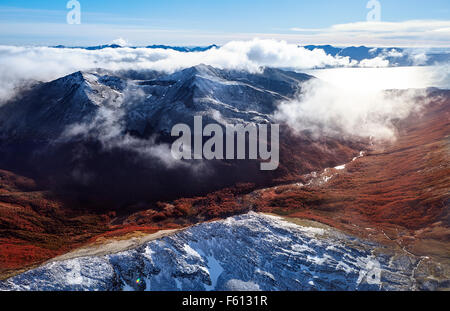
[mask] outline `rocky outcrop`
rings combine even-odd
[[[397,252],[374,243],[347,235],[329,227],[319,225],[299,226],[277,217],[251,213],[214,222],[201,224],[160,239],[149,242],[132,250],[101,256],[88,256],[61,261],[55,261],[12,278],[0,284],[0,289],[9,290],[202,290],[400,290],[423,289],[415,277],[420,259],[403,252]]]

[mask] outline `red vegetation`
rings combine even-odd
[[[399,225],[408,229],[416,230],[429,226],[438,221],[449,226],[450,172],[449,151],[450,117],[450,99],[444,103],[436,102],[430,105],[423,116],[414,115],[407,119],[398,123],[399,133],[397,141],[378,146],[364,157],[347,165],[346,170],[337,172],[336,176],[321,186],[300,188],[290,187],[270,191],[261,195],[261,200],[258,204],[258,209],[263,210],[278,208],[288,211],[294,211],[298,216],[317,211],[319,215],[330,213],[336,214],[332,218],[346,219],[350,224],[360,221],[381,225]]]
[[[360,235],[375,236],[377,231],[419,255],[433,255],[450,261],[450,159],[450,98],[447,91],[446,99],[440,98],[426,107],[422,113],[413,115],[397,124],[398,130],[397,141],[376,146],[366,156],[348,164],[345,170],[336,172],[335,176],[326,183],[307,187],[300,187],[293,185],[268,189],[259,192],[250,199],[256,210],[315,220]]]
[[[363,143],[347,143],[327,138],[318,142],[308,138],[300,138],[288,135],[290,143],[282,146],[280,170],[267,185],[278,187],[259,189],[253,184],[240,184],[199,197],[181,198],[168,202],[160,202],[143,206],[138,213],[117,216],[115,212],[99,214],[70,209],[49,196],[31,180],[0,169],[0,277],[5,277],[23,268],[29,267],[88,243],[92,243],[99,239],[115,238],[136,232],[153,233],[161,229],[171,229],[242,213],[252,210],[315,220],[357,234],[369,237],[381,232],[419,254],[434,254],[448,258],[450,241],[449,195],[450,183],[449,145],[450,125],[450,94],[445,94],[447,99],[428,105],[422,115],[415,115],[398,123],[398,139],[394,142],[377,145],[363,157],[347,165],[346,169],[341,171],[331,170],[333,177],[326,183],[300,187],[292,182],[306,183],[312,177],[304,174],[349,162],[365,147]]]
[[[284,185],[252,191],[252,185],[230,188],[201,197],[182,199],[169,203],[160,203],[156,209],[137,213],[129,217],[127,221],[142,224],[146,223],[172,221],[185,225],[190,223],[224,217],[251,210],[274,213],[285,216],[315,220],[358,235],[379,240],[388,238],[420,255],[434,255],[440,258],[449,259],[450,225],[449,209],[450,195],[450,164],[449,160],[450,110],[450,98],[448,94],[445,100],[440,99],[425,107],[424,111],[397,123],[399,137],[393,142],[386,142],[372,147],[365,156],[347,164],[345,170],[330,169],[327,174],[333,177],[325,183],[321,182],[314,182],[309,186],[300,187],[297,183],[305,183],[312,178],[310,175],[292,176],[298,182],[294,184],[286,184],[291,178],[284,179]]]

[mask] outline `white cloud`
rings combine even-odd
[[[318,138],[324,135],[344,137],[357,136],[384,140],[395,138],[395,129],[392,123],[393,118],[404,118],[421,107],[414,98],[424,92],[423,90],[410,90],[397,96],[377,90],[344,89],[320,80],[312,80],[303,85],[303,93],[295,100],[281,103],[276,114],[276,119],[286,123],[297,132],[309,130]]]
[[[81,49],[63,49],[44,47],[28,47],[0,46],[0,101],[4,101],[13,95],[16,87],[21,86],[25,81],[34,80],[46,82],[80,70],[90,70],[98,68],[113,70],[132,69],[136,70],[148,69],[171,72],[204,63],[218,68],[247,70],[253,72],[259,71],[262,66],[282,68],[289,68],[302,71],[313,68],[334,67],[386,67],[390,65],[386,57],[402,57],[402,53],[394,49],[386,49],[383,55],[358,62],[345,57],[327,55],[321,48],[311,51],[285,41],[254,39],[249,41],[232,41],[220,47],[203,52],[184,53],[172,50],[139,48],[134,49],[127,47],[115,49],[110,48],[92,51]],[[404,52],[409,57],[419,66],[426,61],[426,49],[411,49]],[[118,39],[117,43],[125,43],[124,39]]]
[[[376,22],[358,22],[332,25],[331,27],[318,29],[313,27],[313,29],[293,27],[290,30],[294,32],[303,33],[307,36],[315,36],[318,38],[330,38],[330,42],[340,42],[347,46],[351,42],[360,42],[360,44],[375,46],[417,46],[450,46],[450,21],[434,20],[407,20],[409,21],[397,22],[378,21]]]
[[[409,57],[413,62],[414,65],[421,65],[425,64],[428,59],[428,56],[424,53],[412,53],[414,54],[410,54]]]
[[[389,49],[391,50],[386,50],[385,49],[384,54],[386,57],[399,58],[404,56],[404,54],[403,53],[395,49]]]
[[[420,110],[427,102],[423,100],[418,102],[415,97],[426,94],[424,88],[433,86],[446,88],[450,87],[450,76],[449,65],[444,66],[426,67],[357,68],[344,68],[308,71],[319,78],[302,85],[302,93],[298,95],[296,99],[280,103],[275,116],[279,121],[285,122],[292,128],[297,131],[309,130],[317,136],[326,135],[372,137],[376,139],[394,139],[396,135],[392,120],[396,118],[402,119],[406,117],[412,112]],[[401,90],[401,92],[385,92],[392,89]]]
[[[377,57],[370,59],[365,59],[360,62],[360,66],[363,67],[375,67],[373,68],[388,67],[390,62],[383,57],[381,57],[377,56]]]
[[[62,49],[43,47],[22,47],[0,46],[0,99],[4,100],[14,94],[14,88],[26,80],[49,81],[79,70],[88,70],[98,68],[113,70],[130,69],[150,69],[171,72],[203,63],[219,68],[247,70],[253,72],[258,72],[262,66],[289,68],[305,71],[312,68],[330,67],[385,67],[390,64],[384,57],[401,57],[399,51],[387,50],[383,56],[357,63],[346,57],[335,57],[328,55],[321,49],[311,51],[284,41],[254,39],[250,41],[232,41],[219,48],[214,48],[205,52],[185,53],[172,50],[137,48],[106,49],[93,51],[81,49]],[[304,92],[296,100],[281,103],[276,117],[287,122],[291,127],[299,131],[309,129],[316,133],[370,136],[381,138],[393,138],[394,132],[390,120],[395,117],[403,118],[416,107],[411,99],[414,94],[410,93],[402,97],[386,98],[382,90],[393,88],[420,88],[428,86],[448,86],[450,72],[447,65],[433,68],[374,68],[366,69],[356,68],[332,69],[321,71],[331,73],[327,76],[318,76],[324,81],[314,80],[304,86]],[[106,109],[99,111],[98,118],[91,124],[80,124],[71,128],[65,135],[98,135],[106,148],[122,147],[134,150],[143,156],[147,154],[155,155],[163,160],[168,149],[167,145],[158,145],[126,136],[122,138],[121,109]],[[408,51],[408,55],[415,55],[418,63],[423,60],[423,51]],[[365,76],[345,75],[353,69],[367,74]],[[169,167],[174,163],[164,163]],[[403,70],[401,75],[394,74]]]
[[[132,151],[141,158],[148,161],[149,159],[158,160],[167,168],[185,167],[197,171],[200,164],[196,163],[188,163],[176,160],[172,157],[167,156],[170,152],[171,145],[164,143],[155,143],[155,137],[151,137],[147,139],[141,139],[125,133],[124,115],[125,117],[124,105],[132,102],[141,100],[146,96],[143,91],[134,87],[129,85],[122,93],[119,98],[110,99],[106,99],[102,106],[98,110],[93,120],[89,122],[76,123],[68,126],[55,142],[61,142],[70,141],[75,138],[94,139],[102,144],[103,150],[110,151],[115,149],[119,149]]]
[[[126,47],[130,45],[127,40],[126,40],[122,38],[118,38],[118,39],[113,40],[112,39],[111,44],[121,45],[119,46]]]
[[[98,24],[84,23],[80,25],[56,24],[49,22],[12,22],[6,21],[0,22],[0,42],[7,44],[41,44],[56,45],[60,44],[81,45],[94,45],[100,42],[109,42],[117,38],[125,38],[134,44],[141,45],[147,45],[153,43],[183,45],[197,45],[222,44],[235,40],[250,40],[256,37],[267,39],[285,40],[290,43],[315,44],[330,44],[340,46],[347,46],[352,45],[409,47],[414,46],[435,46],[450,47],[450,21],[434,20],[413,20],[398,22],[359,22],[333,25],[325,28],[317,28],[293,27],[289,29],[275,30],[271,33],[219,32],[205,30],[181,29],[166,29],[139,25],[143,21],[131,18],[124,20],[125,24],[108,24],[113,20],[118,21],[118,16],[106,18],[96,15],[94,19]],[[43,12],[35,12],[33,16],[42,16]]]
[[[215,48],[204,52],[184,53],[172,50],[138,48],[134,49],[130,48],[107,49],[91,51],[80,49],[61,49],[45,47],[24,47],[0,46],[0,99],[6,99],[14,93],[14,87],[18,86],[24,80],[34,79],[40,81],[49,81],[79,70],[88,70],[98,68],[113,70],[130,69],[150,69],[170,72],[204,63],[218,68],[241,69],[255,72],[259,70],[261,66],[280,67],[288,67],[301,70],[311,68],[331,66],[354,66],[357,62],[351,62],[348,57],[335,57],[328,55],[322,50],[309,51],[294,44],[289,44],[284,41],[254,39],[250,41],[232,41],[219,48]]]
[[[112,70],[131,69],[150,69],[171,72],[203,63],[219,68],[232,69],[240,69],[255,72],[260,70],[261,66],[288,68],[299,70],[328,67],[386,67],[390,65],[387,57],[401,57],[407,54],[417,66],[425,63],[427,56],[427,49],[408,49],[402,53],[394,49],[386,49],[383,54],[375,58],[363,60],[359,63],[346,57],[327,55],[321,48],[311,51],[285,41],[254,39],[249,41],[232,41],[220,47],[203,52],[184,53],[172,50],[139,48],[134,49],[126,47],[115,49],[108,48],[103,50],[63,49],[44,47],[32,47],[0,46],[0,101],[10,97],[14,92],[14,88],[27,80],[49,81],[79,70],[88,70],[99,68]],[[123,44],[127,42],[120,38],[113,42]]]
[[[331,30],[342,32],[355,32],[359,31],[377,33],[383,32],[384,33],[390,33],[407,32],[411,34],[419,32],[436,31],[440,32],[444,32],[450,25],[450,21],[428,20],[407,20],[409,21],[397,22],[376,21],[366,22],[360,22],[341,24],[332,25]]]

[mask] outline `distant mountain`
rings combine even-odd
[[[347,56],[354,60],[360,61],[364,59],[370,59],[375,57],[381,55],[384,49],[380,49],[376,48],[374,49],[363,46],[357,47],[350,47],[340,48],[334,47],[330,45],[318,45],[320,46],[313,45],[310,45],[303,47],[309,50],[320,49],[324,50],[328,54],[334,56],[343,56],[343,57]],[[402,49],[398,49],[399,52],[402,52]]]
[[[374,48],[362,46],[356,47],[344,47],[340,48],[329,45],[308,45],[303,47],[309,50],[320,49],[324,50],[328,55],[337,56],[348,57],[352,60],[361,61],[367,59],[371,59],[379,57],[389,60],[390,65],[399,66],[424,65],[434,65],[435,63],[450,62],[450,52],[446,51],[436,51],[432,50],[423,52],[425,56],[419,61],[415,56],[422,53],[409,49],[397,48],[394,47],[390,48]]]
[[[99,50],[107,48],[122,48],[122,46],[115,44],[106,44],[108,45],[91,46],[87,47],[79,46],[66,46],[62,45],[52,46],[53,48],[66,49],[64,48],[71,49],[76,49],[95,50]]]
[[[328,54],[334,56],[338,55],[342,50],[343,48],[334,47],[330,45],[306,45],[308,46],[303,46],[304,48],[309,50],[320,49],[324,50],[326,54]]]
[[[153,45],[147,46],[144,48],[155,49],[163,49],[168,50],[168,49],[177,51],[182,52],[201,52],[216,48],[220,47],[214,44],[204,47],[200,46],[188,47],[179,46],[157,45]],[[62,48],[76,49],[74,48],[89,50],[100,50],[108,48],[123,48],[123,46],[116,44],[108,44],[106,45],[102,45],[85,47],[79,46],[67,46],[61,45],[53,46],[53,48],[57,48],[64,49]],[[139,46],[125,46],[128,48],[136,49]]]
[[[336,57],[337,56],[348,57],[352,60],[358,61],[369,60],[378,57],[388,60],[391,66],[433,65],[437,63],[441,63],[450,62],[450,51],[447,49],[428,49],[423,51],[411,49],[398,48],[394,47],[376,48],[361,46],[357,47],[353,46],[349,47],[336,47],[329,45],[307,45],[303,47],[309,50],[320,49],[324,50],[326,54]],[[140,48],[157,49],[172,50],[185,53],[192,52],[203,52],[220,47],[214,44],[207,46],[200,46],[188,47],[180,46],[158,45],[150,45],[145,47],[131,46],[126,46],[133,49]],[[53,48],[76,48],[94,51],[109,48],[122,48],[122,46],[115,44],[104,45],[85,47],[70,47],[62,45],[53,46]]]
[[[220,47],[214,44],[204,47],[179,47],[175,46],[159,45],[153,45],[147,46],[147,48],[156,49],[168,49],[175,50],[181,52],[201,52],[209,50],[214,48],[218,48]]]

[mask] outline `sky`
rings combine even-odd
[[[66,7],[68,0],[0,0],[0,45],[95,45],[115,42],[140,46],[155,44],[186,45],[197,45],[222,44],[235,40],[247,40],[255,38],[284,40],[290,43],[315,44],[387,46],[422,46],[431,47],[450,46],[450,0],[370,0],[380,4],[380,13],[375,21],[367,21],[367,16],[375,7],[367,8],[369,0],[317,0],[313,1],[293,0],[229,0],[225,1],[207,0],[126,0],[78,0],[81,6],[81,24],[67,24],[67,15],[71,10]]]

